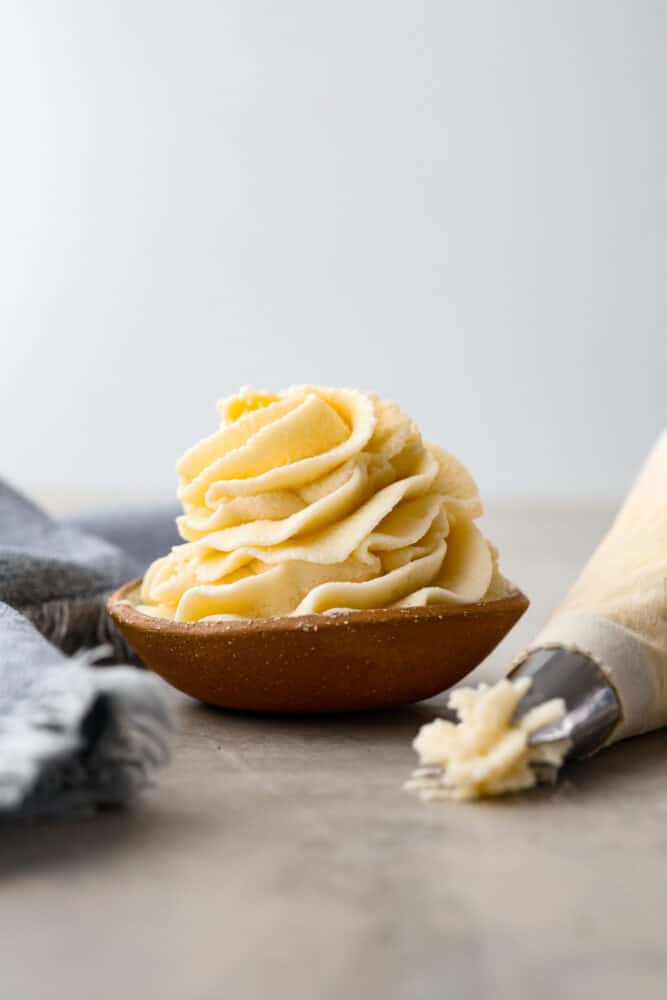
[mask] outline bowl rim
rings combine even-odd
[[[519,588],[505,597],[490,601],[453,605],[435,605],[415,607],[374,609],[348,609],[333,613],[317,613],[305,615],[219,621],[177,622],[173,620],[146,615],[129,602],[128,595],[142,583],[142,577],[127,582],[108,596],[106,604],[107,610],[113,619],[147,632],[166,633],[192,637],[199,636],[245,634],[256,632],[282,633],[295,631],[324,630],[345,626],[360,626],[376,624],[396,624],[413,621],[457,617],[484,617],[525,611],[531,602]]]

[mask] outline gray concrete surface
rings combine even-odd
[[[433,718],[443,698],[391,713],[328,719],[262,719],[212,710],[177,696],[181,729],[172,766],[131,813],[102,815],[95,820],[4,829],[0,835],[0,972],[3,998],[39,1000],[228,1000],[354,998],[398,1000],[492,998],[655,998],[667,995],[667,731],[653,734],[606,751],[590,761],[569,767],[559,786],[513,799],[480,804],[423,804],[400,789],[414,762],[410,742],[420,724]],[[534,599],[530,613],[476,676],[495,676],[541,621],[602,532],[610,514],[606,509],[515,507],[496,510],[487,520],[487,532],[500,543],[506,568]]]

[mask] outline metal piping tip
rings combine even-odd
[[[517,724],[532,710],[554,699],[561,699],[565,704],[565,714],[561,718],[534,731],[528,737],[528,747],[537,748],[528,760],[537,784],[556,783],[563,760],[590,755],[604,745],[621,718],[621,707],[615,691],[599,667],[585,655],[559,647],[532,651],[509,675],[510,680],[529,678],[531,683],[512,716],[512,721]],[[440,798],[452,791],[447,781],[447,768],[438,764],[426,764],[415,770],[406,788],[418,791],[424,798]],[[446,721],[461,724],[457,711],[449,706],[440,714]],[[471,796],[457,795],[454,788],[454,797],[473,797],[494,792],[477,792]]]
[[[531,709],[553,698],[563,698],[567,710],[562,719],[535,732],[528,741],[533,746],[565,739],[571,742],[566,758],[585,757],[597,751],[607,740],[621,718],[621,706],[615,691],[599,667],[588,656],[559,647],[534,650],[509,675],[513,681],[521,677],[531,677],[531,686],[518,705],[513,719],[519,720]]]

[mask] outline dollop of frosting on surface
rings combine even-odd
[[[414,422],[393,403],[359,390],[295,385],[276,395],[247,388],[218,404],[221,428],[189,449],[178,463],[179,496],[184,508],[177,524],[184,543],[153,563],[145,574],[138,607],[142,612],[183,622],[312,614],[340,610],[470,603],[505,596],[512,589],[497,570],[496,552],[474,523],[483,511],[475,481],[459,461],[441,449],[424,442]]]
[[[405,787],[418,793],[425,800],[444,798],[470,799],[507,794],[531,788],[538,783],[540,765],[552,774],[560,767],[569,746],[568,739],[532,744],[530,739],[539,729],[559,721],[565,715],[565,704],[561,698],[552,699],[529,710],[517,721],[515,715],[519,703],[530,687],[531,678],[521,678],[515,681],[504,679],[491,686],[483,684],[476,688],[461,687],[450,694],[448,704],[458,714],[459,722],[437,719],[421,728],[413,744],[422,764]]]

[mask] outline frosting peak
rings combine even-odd
[[[483,512],[474,480],[454,457],[423,441],[415,424],[395,404],[358,390],[296,385],[276,395],[247,388],[218,404],[221,428],[192,447],[178,462],[179,496],[185,510],[177,525],[185,542],[151,565],[143,581],[141,611],[184,622],[214,617],[267,617],[351,609],[471,602],[499,596],[510,589],[497,571],[494,551],[473,522]]]

